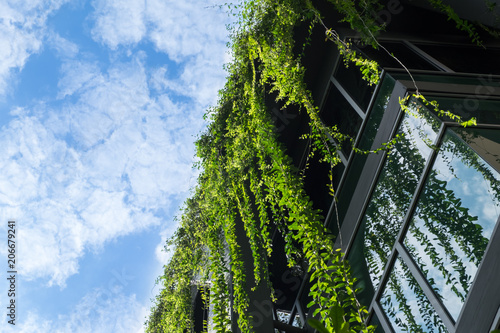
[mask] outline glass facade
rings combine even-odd
[[[397,258],[384,289],[380,302],[383,309],[394,329],[398,331],[419,333],[428,332],[438,332],[443,333],[448,331],[427,297],[411,273],[408,267],[403,260]]]
[[[436,121],[431,114],[424,111],[418,111],[426,113],[426,117],[416,118],[417,115],[405,115],[397,134],[400,138],[389,155],[380,176],[372,198],[369,204],[357,236],[363,238],[363,254],[368,264],[368,269],[374,288],[378,288],[382,273],[395,243],[419,180],[431,151],[432,143],[437,135]],[[432,121],[425,120],[430,117]]]
[[[385,325],[395,332],[455,332],[455,327],[489,243],[500,215],[500,128],[493,122],[479,124],[473,127],[462,128],[456,123],[440,120],[434,110],[414,99],[410,99],[407,112],[401,111],[401,120],[392,137],[397,139],[393,150],[384,158],[360,219],[349,250],[348,258],[359,280],[360,300],[372,309],[376,306],[384,315]],[[454,104],[464,102],[455,96]],[[500,109],[500,102],[496,102],[497,110]],[[382,319],[374,316],[377,323]],[[447,103],[452,104],[449,97]]]
[[[336,198],[331,205],[325,223],[334,235],[340,233],[336,245],[344,251],[356,278],[357,298],[370,312],[370,323],[377,326],[376,333],[428,332],[470,333],[481,322],[480,332],[488,333],[500,323],[500,297],[486,291],[493,279],[500,280],[500,231],[496,232],[500,218],[500,77],[440,72],[441,64],[432,59],[419,60],[423,53],[413,54],[413,67],[421,70],[413,75],[414,83],[406,72],[389,69],[383,73],[377,87],[369,86],[361,77],[357,68],[345,68],[339,58],[326,88],[320,110],[320,118],[327,126],[336,126],[354,140],[339,147],[342,163],[333,170]],[[432,106],[414,97],[408,100],[406,111],[401,108],[400,98],[415,94],[415,84],[428,100],[437,101],[440,109],[449,110],[466,120],[475,117],[478,125],[464,128]],[[306,321],[308,285],[304,282],[293,309]],[[392,148],[386,152],[363,154],[354,153],[351,144],[364,151],[377,149],[394,139]],[[406,43],[393,43],[401,54],[408,54],[418,47]],[[314,183],[308,192],[321,192]],[[491,287],[500,290],[500,282]]]
[[[404,244],[446,307],[456,321],[468,292],[471,283],[483,256],[500,211],[500,174],[466,143],[469,137],[472,142],[484,141],[485,135],[498,133],[498,131],[485,129],[451,129],[446,131],[439,153],[421,194],[411,220]],[[499,152],[500,141],[495,143]]]

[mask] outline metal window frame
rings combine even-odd
[[[376,290],[368,311],[372,311],[375,306],[381,307],[379,303],[388,280],[392,271],[397,258],[400,257],[410,270],[411,273],[438,314],[449,331],[452,333],[454,328],[454,322],[448,312],[430,286],[418,267],[413,261],[402,244],[414,212],[419,200],[420,194],[425,186],[426,181],[431,171],[438,153],[435,149],[431,151],[427,159],[411,201],[401,225],[390,255],[386,264],[380,281]],[[441,144],[446,127],[442,124],[437,134],[437,136],[433,144],[437,146]],[[368,206],[375,187],[378,182],[378,178],[386,162],[383,162],[369,198],[367,198],[366,207]],[[404,113],[401,109],[401,116],[397,127],[399,128]],[[380,321],[388,321],[387,315],[378,320]],[[361,221],[366,211],[366,208],[358,223],[361,224]],[[385,322],[384,326],[388,325],[391,326],[390,322]]]
[[[419,197],[437,154],[432,152],[433,158],[429,157],[416,189],[415,193],[395,243],[381,280],[369,307],[370,315],[376,314],[383,329],[387,332],[395,332],[389,320],[378,302],[395,261],[398,256],[403,260],[431,303],[450,333],[468,333],[465,323],[471,321],[463,313],[466,308],[477,306],[479,302],[470,297],[478,289],[476,279],[485,268],[483,262],[479,267],[471,289],[456,323],[435,293],[402,243],[410,222],[411,214],[415,208]],[[357,234],[359,227],[379,178],[385,164],[386,154],[370,155],[361,172],[361,176],[368,174],[369,183],[359,183],[353,194],[348,211],[352,211],[351,207],[357,198],[364,198],[361,205],[357,204],[358,213],[355,218],[351,217],[342,226],[334,246],[341,249],[347,256]],[[399,109],[399,97],[416,92],[412,81],[396,80],[386,111],[381,122],[374,141],[374,145],[389,141],[395,134],[404,115],[403,111]],[[321,110],[324,106],[330,85],[334,85],[362,119],[362,123],[355,139],[355,146],[358,146],[366,127],[366,123],[370,117],[374,102],[379,92],[381,84],[377,85],[365,113],[334,76],[340,63],[340,56],[337,55],[332,75],[324,92],[320,105]],[[477,86],[460,84],[458,91],[451,83],[419,82],[419,89],[424,84],[422,91],[437,96],[464,98],[468,95],[478,96],[475,90]],[[463,77],[480,78],[486,75],[467,73],[455,73],[408,41],[402,41],[413,51],[442,71],[422,70],[412,70],[412,74],[426,74],[436,76]],[[348,156],[340,156],[345,168],[336,191],[336,197],[345,185],[346,176],[354,156],[354,151]],[[301,318],[305,322],[306,317],[300,303],[308,273],[306,274],[292,310],[298,312]],[[440,120],[442,124],[436,143],[440,145],[446,128],[458,126],[458,124]],[[496,252],[500,257],[500,230],[493,233],[489,245],[495,242],[498,246]],[[408,73],[403,69],[386,69],[382,71],[380,83],[388,75],[392,73]],[[325,225],[330,221],[335,209],[335,200],[333,200],[325,220]],[[500,88],[495,88],[494,94],[487,96],[488,100],[500,99]],[[500,299],[499,305],[495,307],[493,317],[500,321]],[[482,128],[496,128],[500,129],[500,125],[478,124]],[[500,75],[490,75],[487,79],[500,81]],[[487,247],[483,261],[490,256]],[[491,318],[487,325],[496,325]],[[500,229],[498,220],[495,230]],[[500,277],[500,266],[496,271]],[[394,109],[398,109],[395,116]],[[500,278],[498,283],[500,291]]]
[[[492,331],[500,328],[500,306],[497,311],[496,315],[492,324],[489,330]]]
[[[419,198],[438,153],[433,150],[426,163],[424,171],[421,175],[418,184],[390,256],[378,287],[372,300],[369,310],[371,314],[376,314],[383,329],[388,332],[394,332],[393,328],[381,307],[379,301],[395,261],[398,256],[403,260],[431,303],[450,333],[463,333],[477,329],[477,311],[474,315],[474,321],[463,313],[468,313],[467,309],[476,308],[485,302],[486,295],[481,295],[481,301],[473,299],[477,289],[483,289],[482,280],[490,281],[493,273],[498,281],[497,285],[500,291],[500,262],[494,269],[490,269],[494,260],[500,256],[500,216],[491,237],[482,262],[475,275],[473,284],[468,294],[456,323],[429,284],[427,280],[402,243],[404,239]],[[377,172],[371,184],[369,193],[366,197],[355,228],[349,234],[349,245],[344,249],[347,255],[353,242],[374,190],[381,172],[385,164],[384,157],[377,166]],[[485,325],[495,326],[500,319],[500,298],[495,303],[495,297],[489,297],[487,303],[490,307],[487,318],[483,314]],[[440,146],[447,128],[458,127],[457,123],[440,120],[441,126],[435,144]],[[467,89],[458,93],[437,93],[443,96],[463,98],[471,89]],[[491,128],[500,130],[500,125],[480,123],[474,128]],[[483,269],[489,271],[489,279],[481,278]],[[408,83],[404,82],[408,93],[412,92]],[[488,96],[489,100],[496,100],[495,96]],[[399,126],[402,116],[397,122],[396,131]],[[362,173],[367,172],[364,168]],[[437,84],[441,85],[451,85],[449,84]]]
[[[347,256],[354,241],[354,238],[358,230],[372,194],[384,165],[387,154],[379,153],[369,155],[361,173],[357,188],[355,190],[346,214],[345,220],[340,231],[335,244],[336,248],[340,248]],[[401,121],[403,114],[399,109],[399,96],[405,96],[408,89],[396,81],[395,85],[372,146],[378,148],[381,144],[390,140],[395,134]],[[361,200],[355,200],[356,196]]]
[[[355,154],[354,152],[351,152],[345,165],[345,169],[341,176],[339,183],[335,192],[335,197],[331,204],[324,222],[325,227],[329,224],[336,209],[336,200],[344,185],[347,177],[347,171],[352,165]],[[365,117],[363,119],[362,123],[355,140],[354,146],[358,147],[366,127],[367,123],[370,118],[375,101],[381,88],[381,85],[387,73],[383,70],[381,73],[380,82],[375,88],[374,93],[372,96],[367,109]]]
[[[415,53],[426,60],[427,61],[432,65],[438,69],[442,71],[451,73],[455,73],[455,71],[454,71],[421,49],[408,40],[402,40],[403,44],[404,44]]]

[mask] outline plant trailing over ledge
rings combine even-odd
[[[340,162],[334,142],[350,142],[350,138],[335,127],[325,126],[319,117],[319,111],[304,81],[305,68],[294,50],[304,49],[304,45],[295,46],[294,29],[300,24],[307,25],[310,33],[315,26],[323,27],[327,39],[335,43],[346,62],[360,68],[365,79],[371,84],[379,83],[379,67],[375,62],[365,59],[353,49],[349,41],[343,41],[334,30],[326,26],[311,0],[249,0],[243,2],[238,15],[239,20],[232,32],[231,42],[233,62],[227,65],[228,75],[227,83],[220,93],[218,104],[206,113],[211,123],[197,141],[197,152],[201,173],[192,197],[186,201],[178,229],[167,245],[174,248],[174,253],[158,281],[163,287],[146,323],[146,332],[183,332],[193,327],[191,286],[208,287],[211,291],[204,296],[212,310],[212,328],[218,332],[230,332],[230,307],[236,313],[238,326],[242,332],[255,332],[248,311],[249,299],[245,286],[250,282],[270,284],[267,259],[272,254],[271,231],[275,226],[286,241],[286,252],[290,266],[296,265],[298,260],[305,260],[312,285],[309,293],[313,300],[309,305],[320,320],[310,324],[322,332],[372,332],[375,328],[366,324],[368,311],[357,300],[350,269],[341,252],[334,247],[334,240],[324,226],[322,213],[314,208],[304,189],[300,171],[296,169],[279,140],[270,114],[264,102],[265,96],[273,92],[285,106],[295,104],[304,110],[309,118],[311,150],[321,154],[321,159],[332,167]],[[370,13],[379,7],[379,0],[366,0],[359,2],[353,0],[330,1],[354,30],[359,31],[363,41],[377,47],[376,35],[383,29]],[[251,248],[253,260],[253,276],[246,276],[240,247],[236,235],[236,222],[242,223]],[[423,102],[438,107],[420,95]]]

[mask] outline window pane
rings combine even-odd
[[[369,86],[366,80],[363,79],[363,75],[358,67],[352,64],[348,67],[341,61],[336,71],[335,78],[340,82],[343,87],[365,113],[367,109],[375,88],[375,86]]]
[[[474,46],[466,47],[463,45],[458,46],[438,44],[415,44],[421,49],[448,67],[455,71],[460,72],[491,74],[500,74],[500,69],[496,66],[491,66],[490,64],[495,63],[500,58],[500,51],[499,49],[475,47]],[[470,59],[481,59],[481,61],[470,61]],[[456,54],[462,55],[457,58]]]
[[[333,84],[330,84],[327,98],[320,114],[320,117],[327,126],[336,126],[340,132],[351,137],[354,142],[362,123],[362,119],[340,92]],[[352,142],[347,140],[341,143],[343,153],[348,157],[352,149]]]
[[[442,75],[415,73],[411,75],[416,82],[423,82],[446,83],[452,85],[449,92],[452,92],[462,85],[471,85],[478,89],[475,94],[491,96],[495,93],[486,87],[500,87],[500,82],[496,77],[490,76],[484,76],[480,77],[460,74],[448,75]],[[406,72],[393,72],[389,74],[397,80],[411,80],[411,78]],[[457,100],[455,101],[462,102],[461,100]]]
[[[391,76],[386,75],[383,80],[380,88],[369,116],[360,139],[358,148],[364,150],[368,150],[372,149],[372,145],[381,122],[383,116],[389,102],[390,97],[396,82]],[[343,221],[354,192],[368,155],[360,154],[354,154],[352,162],[350,166],[347,170],[346,178],[343,187],[338,194],[337,214],[332,214],[332,221],[328,222],[336,229],[336,225],[341,225]]]
[[[374,333],[385,333],[376,314],[373,314],[373,315],[369,323],[369,325],[371,325],[375,326],[375,330]]]
[[[431,304],[411,274],[405,263],[399,258],[398,258],[392,271],[379,303],[386,313],[393,327],[396,332],[410,332],[414,333],[421,332],[448,332],[445,326],[433,308]]]
[[[500,140],[499,131],[490,129],[449,129],[446,134],[438,157],[428,178],[410,225],[405,241],[405,245],[453,317],[457,319],[485,250],[500,212]]]
[[[353,271],[364,276],[369,275],[374,289],[378,287],[380,279],[409,206],[424,168],[427,158],[432,150],[431,146],[437,135],[439,123],[420,103],[416,102],[409,105],[413,115],[406,115],[399,129],[398,133],[401,137],[395,148],[390,154],[382,171],[357,235],[355,242],[359,246],[353,246],[349,257],[349,262],[365,262],[364,267],[353,267]],[[364,290],[370,290],[367,286]],[[358,258],[363,256],[364,260]]]
[[[449,110],[455,114],[461,116],[463,120],[468,120],[472,117],[476,118],[478,124],[484,123],[491,124],[500,124],[500,101],[496,100],[488,100],[482,99],[484,96],[472,97],[462,100],[455,98],[435,97],[429,96],[428,100],[437,100],[441,109],[445,110]],[[483,85],[478,85],[477,91],[483,93],[487,93],[493,88]],[[446,121],[450,121],[449,117],[443,116],[440,118]]]
[[[384,114],[389,103],[390,98],[395,86],[396,80],[389,75],[385,75],[384,79],[380,84],[380,88],[374,102],[364,129],[364,131],[359,143],[359,148],[364,150],[368,150],[372,149],[372,145],[376,135],[378,131]]]
[[[383,42],[382,44],[386,50],[379,48],[377,51],[370,46],[363,47],[362,51],[368,58],[376,60],[382,68],[402,68],[401,64],[396,59],[404,59],[403,63],[408,69],[433,70],[439,70],[426,60],[410,49],[405,44],[398,42]],[[395,58],[390,55],[393,54]]]

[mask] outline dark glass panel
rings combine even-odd
[[[385,75],[372,108],[371,112],[369,113],[369,117],[363,130],[363,134],[359,143],[358,147],[363,150],[368,150],[372,149],[373,142],[380,126],[381,121],[385,112],[395,85],[396,80],[390,75]]]
[[[361,126],[362,120],[361,118],[336,87],[332,84],[330,84],[328,95],[321,112],[320,117],[327,126],[336,126],[341,133],[349,136],[352,140],[346,140],[340,143],[341,149],[347,158],[352,150],[352,145],[356,137]]]
[[[429,96],[428,100],[436,100],[439,104],[440,109],[451,111],[453,113],[460,116],[464,120],[468,120],[472,117],[475,117],[478,124],[500,124],[500,100],[486,100],[482,97],[478,95],[460,99],[456,98],[437,97]],[[487,93],[489,88],[483,85],[477,90],[486,93]],[[442,116],[441,118],[446,121],[450,121],[449,117]]]
[[[320,209],[323,213],[325,217],[328,212],[333,198],[330,192],[329,183],[330,185],[330,180],[329,176],[331,171],[333,175],[332,180],[334,189],[336,189],[341,175],[345,166],[341,163],[333,168],[332,170],[330,165],[321,160],[321,154],[314,154],[313,156],[309,156],[307,160],[307,165],[304,171],[304,187],[308,195],[312,201],[315,209]]]
[[[366,80],[364,80],[361,72],[359,68],[352,64],[346,67],[344,63],[340,63],[338,67],[334,76],[339,81],[342,86],[348,93],[363,111],[366,112],[367,109],[375,88],[375,86],[369,86]]]
[[[413,333],[428,332],[448,332],[448,331],[417,282],[412,275],[404,262],[398,258],[389,277],[380,301],[380,304],[396,332],[409,332]]]
[[[378,318],[376,314],[373,314],[373,315],[369,323],[369,325],[371,325],[375,326],[375,330],[374,333],[385,333],[384,329],[382,327]]]
[[[404,243],[452,316],[457,319],[484,253],[500,212],[500,131],[491,129],[458,128],[447,130],[438,156],[420,197]]]
[[[468,73],[495,74],[500,74],[500,70],[499,66],[491,65],[497,63],[500,56],[500,49],[485,48],[479,47],[471,47],[435,44],[414,44],[431,56],[451,69],[457,72]],[[480,61],[471,61],[471,59],[480,59]]]
[[[376,98],[373,107],[368,116],[369,117],[364,128],[358,147],[363,150],[370,150],[387,106],[396,81],[390,76],[386,75],[382,82]],[[332,226],[337,230],[337,218],[341,225],[344,218],[351,200],[359,178],[365,164],[368,155],[360,154],[354,154],[353,159],[347,173],[343,187],[338,194],[337,213],[332,215]]]
[[[455,89],[459,85],[485,86],[500,87],[500,81],[498,77],[488,76],[475,76],[456,74],[451,75],[451,74],[440,73],[430,74],[413,73],[412,76],[417,83],[417,85],[419,81],[423,82],[446,83],[453,84]],[[406,72],[402,71],[403,72],[391,72],[390,76],[392,76],[397,80],[411,80],[411,78]],[[477,94],[484,94],[485,92],[484,88],[478,88]],[[452,86],[449,92],[453,92]]]
[[[383,68],[403,68],[399,62],[390,55],[393,54],[396,58],[401,60],[407,69],[428,70],[439,70],[426,60],[410,49],[405,44],[398,42],[383,42],[382,44],[387,50],[380,48],[376,50],[369,46],[362,48],[361,51],[370,59],[375,59]]]
[[[463,97],[449,97],[427,94],[426,97],[429,101],[437,101],[440,109],[450,111],[455,114],[461,116],[464,120],[468,120],[472,117],[476,118],[478,123],[489,124],[500,124],[500,101],[498,97],[498,93],[500,86],[500,79],[489,76],[476,77],[456,75],[440,75],[414,74],[412,78],[417,82],[417,86],[430,83],[445,84],[440,86],[439,91],[444,94],[450,92],[459,91],[463,88],[470,93]],[[409,81],[412,79],[405,73],[390,73],[397,80],[404,80]],[[444,116],[439,117],[446,121],[450,121],[450,118]],[[433,89],[429,85],[427,89]],[[493,99],[494,95],[496,99]]]
[[[365,275],[368,271],[374,290],[378,287],[382,274],[404,219],[422,173],[427,159],[432,150],[431,146],[437,135],[439,123],[426,109],[417,103],[410,106],[413,115],[406,114],[398,131],[400,139],[392,150],[387,159],[357,234],[355,242],[359,244],[357,253],[353,252],[349,254],[349,261],[356,262],[355,256],[363,255],[366,267],[353,267],[353,271],[357,270],[358,274]]]

